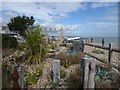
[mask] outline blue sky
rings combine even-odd
[[[14,2],[10,2],[8,3],[6,2],[2,3],[2,9],[0,12],[2,14],[0,17],[0,22],[1,20],[3,25],[9,22],[10,18],[11,18],[18,15],[23,15],[29,16],[33,15],[36,20],[35,25],[40,25],[43,27],[50,27],[54,30],[55,27],[57,31],[52,33],[54,35],[59,35],[59,30],[62,26],[64,30],[64,35],[74,36],[91,37],[89,36],[98,37],[117,37],[118,35],[118,7],[117,2],[94,2],[65,2],[61,3],[49,2],[46,3],[42,2],[20,2],[22,3]]]

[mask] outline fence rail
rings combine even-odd
[[[82,52],[83,52],[87,55],[91,57],[95,58],[99,61],[104,63],[108,63],[106,61],[102,60],[97,57],[86,52],[85,53],[85,48],[84,50],[85,46],[89,46],[98,48],[106,50],[108,50],[108,61],[109,65],[110,65],[115,68],[119,70],[120,72],[120,69],[116,66],[111,64],[112,54],[112,52],[115,52],[120,53],[120,49],[118,49],[112,48],[112,44],[110,42],[108,47],[104,46],[97,45],[89,43],[85,43],[82,41],[83,48]]]
[[[107,50],[109,50],[109,47],[97,45],[92,44],[88,43],[84,43],[84,45],[95,47]],[[112,48],[112,51],[120,53],[120,49]]]
[[[107,50],[109,49],[109,47],[101,46],[88,43],[84,43],[84,45],[86,45],[99,48]]]

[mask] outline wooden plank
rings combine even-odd
[[[89,55],[89,56],[94,58],[101,62],[106,63],[106,61],[99,59],[99,58],[92,55],[86,52],[83,54]]]
[[[101,46],[88,43],[84,43],[84,45],[86,45],[99,48],[107,50],[109,50],[109,47]],[[120,49],[117,49],[113,48],[112,51],[120,53]]]
[[[89,56],[94,58],[99,61],[103,63],[108,63],[104,61],[90,54],[85,52],[84,54],[89,55]],[[120,68],[114,65],[111,66],[120,71]]]
[[[120,71],[120,68],[114,65],[111,66]]]
[[[112,51],[120,53],[120,49],[114,49],[116,48],[112,49]]]
[[[83,44],[86,45],[99,48],[107,50],[109,50],[109,47],[102,46],[91,44],[87,43]]]

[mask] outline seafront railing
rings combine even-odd
[[[116,52],[119,54],[120,53],[120,49],[112,48],[112,44],[110,42],[108,47],[106,46],[95,45],[94,43],[87,43],[83,41],[82,42],[82,48],[83,46],[82,51],[83,53],[91,57],[96,58],[94,59],[101,61],[99,62],[108,63],[110,65],[115,68],[119,70],[120,72],[120,68],[115,65],[114,65],[111,63],[113,54],[111,53]],[[109,51],[108,52],[108,60],[107,58],[108,61],[107,62],[104,60],[100,59],[100,58],[93,55],[85,51],[85,47],[88,46],[96,48],[99,48],[105,50]]]

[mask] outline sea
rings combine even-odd
[[[96,44],[102,45],[102,38],[104,38],[104,45],[107,46],[108,46],[110,42],[113,46],[118,46],[116,47],[120,46],[120,36],[119,38],[117,37],[92,37],[93,39],[93,43],[98,43]],[[85,40],[88,39],[86,40],[91,41],[91,37],[82,37],[80,38],[84,38]],[[69,38],[74,37],[78,37],[80,36],[66,36]]]

